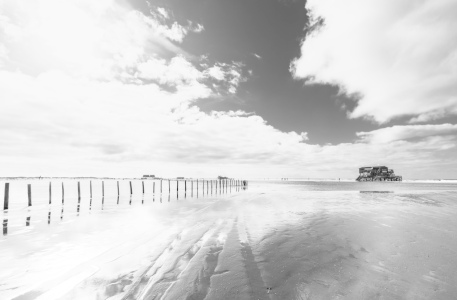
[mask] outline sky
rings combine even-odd
[[[407,179],[457,178],[457,2],[453,0],[231,0],[155,0],[64,0],[0,0],[0,176],[89,176],[136,177],[145,174],[168,177],[208,177],[223,176],[253,178],[357,178],[359,166],[386,165]]]

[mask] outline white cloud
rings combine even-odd
[[[203,74],[198,70],[188,61],[183,56],[176,56],[167,63],[165,59],[160,59],[152,58],[145,62],[138,65],[139,77],[158,81],[160,84],[179,85],[191,83],[203,78]]]
[[[292,62],[291,70],[296,78],[307,78],[308,83],[327,83],[339,85],[347,93],[361,95],[356,107],[350,114],[351,118],[368,117],[382,123],[401,116],[412,116],[412,122],[421,122],[457,113],[457,2],[452,0],[376,0],[372,1],[356,0],[312,0],[307,2],[306,7],[311,11],[316,30],[308,34],[301,43],[301,56]],[[318,26],[319,18],[323,18],[323,26]]]
[[[401,140],[406,140],[436,136],[457,135],[457,124],[441,124],[439,125],[417,125],[395,126],[383,128],[368,132],[358,132],[357,136],[361,138],[363,141],[373,143],[386,143]]]
[[[8,59],[0,57],[5,67],[10,70],[19,70],[31,74],[37,74],[51,70],[60,70],[69,74],[106,80],[117,74],[122,70],[127,71],[148,56],[150,51],[161,56],[169,52],[187,54],[171,42],[173,41],[181,42],[189,30],[175,22],[170,27],[152,15],[148,16],[129,7],[120,5],[118,1],[112,0],[95,1],[85,0],[56,1],[52,0],[42,0],[31,3],[24,0],[7,0],[2,2],[2,10],[0,10],[0,40],[4,47],[10,49]]]
[[[225,79],[225,73],[220,66],[216,65],[207,70],[207,74],[213,78],[217,80],[221,81]]]
[[[198,23],[195,27],[193,27],[192,31],[196,33],[199,33],[205,30],[204,26],[203,25]]]
[[[171,40],[181,43],[187,34],[189,30],[187,27],[182,26],[176,22],[175,22],[168,28],[161,28],[163,29],[161,32],[162,34]]]
[[[158,7],[157,9],[158,13],[160,13],[165,19],[169,19],[170,17],[168,10],[164,9],[166,8]]]
[[[415,127],[409,131],[389,128],[361,134],[359,142],[320,146],[306,143],[308,133],[282,132],[269,125],[259,116],[241,111],[217,112],[205,113],[189,103],[202,95],[203,91],[195,91],[190,85],[183,85],[175,92],[166,92],[153,83],[143,85],[75,79],[58,72],[48,72],[37,77],[16,73],[0,71],[0,89],[2,93],[2,110],[0,114],[0,161],[3,175],[33,174],[38,175],[112,175],[124,176],[154,170],[158,175],[169,176],[215,176],[223,173],[232,176],[308,176],[312,177],[353,176],[360,165],[381,164],[387,163],[402,175],[428,178],[450,176],[457,160],[455,126],[446,124],[432,128],[425,135],[426,129],[422,127]],[[394,134],[387,132],[388,139],[383,138],[385,131],[401,131]],[[448,164],[445,171],[438,169],[439,164]],[[417,170],[426,166],[428,170]]]

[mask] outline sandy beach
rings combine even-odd
[[[0,299],[452,299],[457,293],[457,255],[456,184],[399,183],[269,182],[252,182],[248,189],[225,194],[165,200],[151,199],[131,205],[108,205],[103,209],[81,210],[79,215],[69,213],[46,224],[47,214],[41,208],[31,213],[31,226],[12,226],[0,240]]]

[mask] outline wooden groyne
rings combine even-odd
[[[95,204],[101,205],[103,211],[107,199],[109,205],[127,204],[126,199],[131,206],[134,199],[141,197],[141,205],[146,202],[167,199],[169,203],[172,198],[182,198],[216,197],[224,194],[246,190],[249,181],[236,179],[148,179],[112,180],[106,185],[107,180],[69,180],[58,182],[54,181],[46,183],[41,180],[36,182],[32,181],[26,182],[22,180],[4,183],[3,224],[3,234],[8,235],[8,219],[18,212],[38,212],[43,208],[47,210],[47,223],[51,224],[51,210],[55,210],[59,205],[61,213],[60,219],[62,220],[64,215],[64,206],[67,214],[73,211],[78,217],[82,208],[87,207],[90,212]],[[26,226],[31,225],[31,218],[30,213],[26,218]],[[168,189],[163,189],[163,181],[167,181]],[[61,203],[52,201],[61,195]],[[61,190],[53,188],[56,184],[61,186]],[[160,185],[160,189],[156,187],[156,183]],[[39,207],[38,211],[36,209],[31,210],[35,207]],[[27,194],[25,199],[21,195]]]

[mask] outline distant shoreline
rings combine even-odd
[[[154,177],[83,177],[44,177],[34,176],[30,177],[26,176],[13,176],[11,177],[0,177],[0,180],[54,180],[58,179],[63,180],[72,180],[76,179],[83,180],[145,180],[195,180],[199,179],[206,180],[214,180],[218,178],[205,178],[201,177],[195,178],[180,178],[172,177],[174,178]],[[332,181],[351,182],[355,181],[354,179],[340,178],[342,179],[336,178],[287,178],[286,180],[279,178],[249,178],[246,180],[263,181],[305,181]],[[457,182],[457,179],[405,179],[404,182]]]

